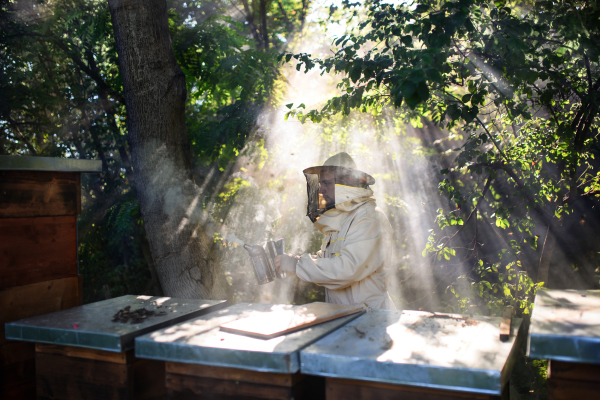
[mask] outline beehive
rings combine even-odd
[[[17,156],[0,156],[0,399],[24,399],[35,398],[35,344],[9,341],[5,339],[5,323],[16,320],[73,307],[81,304],[82,292],[82,281],[77,269],[77,217],[81,212],[81,173],[101,172],[101,161]]]

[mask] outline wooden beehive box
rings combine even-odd
[[[77,261],[77,217],[81,212],[81,173],[101,172],[101,161],[17,156],[0,156],[0,399],[35,399],[35,346],[31,343],[9,341],[5,339],[5,323],[69,308],[82,304],[81,278],[78,274]]]
[[[218,399],[222,400],[251,399],[304,399],[317,400],[324,397],[324,379],[318,378],[314,379],[301,373],[299,353],[301,349],[362,315],[364,311],[357,307],[318,303],[301,306],[239,303],[223,310],[209,314],[138,337],[135,341],[136,358],[165,361],[165,386],[167,399]],[[234,328],[259,328],[262,323],[278,329],[280,318],[290,322],[289,313],[296,315],[291,325],[297,321],[308,322],[314,317],[325,322],[316,325],[304,324],[305,329],[280,331],[281,335],[270,338],[258,338],[255,332]],[[333,313],[341,317],[329,320]],[[256,322],[256,326],[251,326],[250,319]],[[239,325],[233,323],[239,321]]]
[[[528,357],[536,359],[548,359],[548,399],[553,400],[598,398],[600,391],[600,290],[568,290],[542,289],[537,292],[528,339]]]
[[[126,295],[48,314],[28,318],[5,324],[6,337],[12,340],[35,343],[36,388],[38,399],[86,400],[90,399],[153,400],[165,399],[165,361],[137,359],[134,354],[134,341],[136,337],[222,309],[226,306],[226,300],[182,299],[141,295]],[[130,312],[141,317],[136,322]],[[115,318],[115,314],[120,314],[121,318]],[[139,314],[140,309],[146,312]]]
[[[449,400],[472,399],[501,400],[507,398],[509,390],[508,381],[522,341],[521,319],[513,318],[507,340],[500,340],[500,330],[501,318],[495,317],[423,312],[419,311],[373,310],[300,351],[301,373],[308,375],[326,377],[326,400],[415,399]]]

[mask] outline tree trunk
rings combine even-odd
[[[263,44],[263,48],[266,52],[269,48],[269,40],[267,22],[267,0],[260,0],[259,7],[260,20],[261,20],[260,31],[262,38]]]
[[[191,155],[186,133],[184,112],[187,93],[185,78],[176,61],[168,27],[166,0],[108,0],[110,9],[124,90],[132,162],[143,221],[159,280],[165,295],[186,298],[229,299],[231,291],[217,257],[216,248],[211,237],[200,223],[202,219],[201,192],[193,181]]]
[[[156,267],[152,258],[147,236],[144,229],[144,231],[141,236],[141,247],[144,258],[148,266],[151,277],[151,280],[148,285],[147,289],[152,291],[146,293],[150,293],[155,296],[165,296],[160,284],[156,270]]]
[[[250,32],[257,43],[257,48],[259,49],[263,48],[262,38],[256,25],[254,21],[254,14],[253,7],[251,8],[247,0],[241,0],[243,4],[246,15],[246,20],[248,23]]]

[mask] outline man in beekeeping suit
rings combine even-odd
[[[326,287],[326,302],[338,304],[364,304],[374,309],[395,309],[386,287],[388,269],[391,265],[392,248],[391,243],[393,231],[387,217],[376,205],[370,185],[376,183],[373,177],[358,170],[355,163],[347,153],[342,152],[331,157],[323,165],[308,168],[303,171],[307,180],[308,200],[308,216],[316,228],[325,235],[321,249],[316,256],[307,254],[297,255],[286,254],[276,257],[275,265],[281,271],[296,275],[300,279]]]

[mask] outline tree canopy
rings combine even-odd
[[[331,132],[357,124],[356,111],[367,113],[375,123],[391,116],[421,131],[443,128],[445,146],[439,153],[432,139],[427,155],[442,165],[439,191],[448,200],[438,211],[437,224],[423,250],[433,269],[449,260],[468,268],[468,274],[440,271],[451,298],[443,302],[464,311],[475,304],[480,312],[493,313],[505,304],[517,304],[523,313],[531,307],[531,295],[541,283],[558,282],[565,268],[581,275],[583,280],[598,284],[598,251],[593,234],[598,225],[598,125],[599,55],[598,8],[591,2],[422,1],[392,4],[374,0],[363,4],[344,2],[342,9],[330,8],[329,21],[343,18],[356,24],[356,29],[334,39],[332,56],[317,58],[305,53],[285,53],[290,43],[303,33],[309,5],[307,1],[168,1],[170,31],[175,54],[187,83],[186,124],[198,178],[207,178],[206,197],[223,200],[214,213],[224,220],[233,199],[251,184],[242,178],[222,179],[244,152],[260,111],[281,103],[284,79],[276,59],[295,62],[297,70],[340,74],[339,93],[318,110],[290,106],[289,115],[304,121],[321,122],[323,143],[338,140],[345,147],[344,137]],[[104,173],[84,180],[85,213],[81,219],[81,266],[95,282],[88,282],[96,299],[102,296],[101,286],[107,281],[115,295],[149,284],[148,257],[131,168],[121,81],[108,7],[104,1],[56,0],[2,2],[0,101],[1,153],[101,159]],[[256,149],[262,164],[266,160],[264,144],[258,137]],[[385,200],[401,209],[401,198],[385,196]],[[553,257],[553,240],[566,257]],[[554,258],[549,276],[544,272]],[[105,270],[107,262],[117,267]]]
[[[283,62],[297,61],[296,68],[306,72],[316,68],[322,73],[343,74],[339,86],[342,94],[332,98],[319,110],[306,111],[304,105],[289,105],[288,116],[319,122],[338,113],[346,116],[353,110],[378,114],[385,106],[399,108],[407,120],[426,119],[464,139],[454,151],[452,166],[441,171],[447,176],[439,185],[440,192],[448,197],[454,208],[438,211],[438,229],[432,231],[423,255],[437,260],[456,256],[473,267],[472,272],[462,277],[467,288],[475,286],[480,297],[472,298],[454,284],[449,287],[465,307],[469,301],[493,311],[511,302],[527,313],[536,287],[546,283],[555,241],[578,265],[591,261],[574,252],[570,238],[576,229],[569,217],[578,208],[578,217],[586,213],[597,216],[600,193],[600,169],[595,157],[598,151],[598,107],[600,103],[600,10],[593,1],[544,1],[512,4],[506,1],[424,1],[396,4],[373,0],[362,10],[358,3],[344,2],[344,7],[362,16],[355,30],[336,39],[334,55],[318,59],[306,53],[280,55]],[[491,240],[502,244],[496,254],[484,249],[477,221],[490,229]],[[531,230],[537,224],[547,227],[548,234],[539,241]],[[575,247],[593,253],[599,250],[593,239]],[[467,247],[461,247],[455,239],[470,234]]]
[[[86,276],[86,301],[104,297],[102,286],[107,283],[113,294],[146,290],[150,278],[147,264],[151,264],[134,186],[135,175],[131,166],[123,91],[109,10],[106,1],[60,0],[56,1],[25,0],[17,2],[3,1],[0,7],[0,63],[2,70],[0,77],[0,154],[102,159],[103,171],[99,176],[88,176],[83,180],[84,213],[80,220],[80,264]],[[219,175],[228,172],[223,168],[234,161],[250,136],[256,131],[258,112],[264,107],[271,107],[278,92],[279,67],[276,62],[277,49],[281,48],[299,32],[306,16],[308,1],[183,1],[168,1],[169,26],[176,58],[186,77],[188,96],[186,105],[187,129],[198,174],[202,178],[211,164],[220,166],[205,189],[208,197],[219,187]],[[255,41],[250,25],[259,29],[270,45]],[[107,263],[116,267],[107,269]]]

